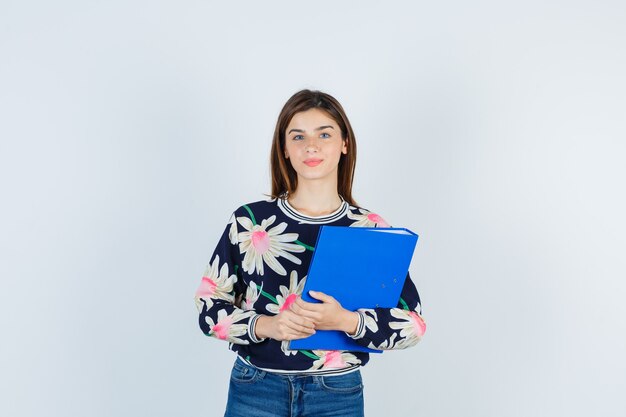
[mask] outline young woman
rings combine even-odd
[[[206,335],[229,342],[229,348],[238,354],[231,373],[226,416],[363,416],[363,386],[359,369],[369,361],[369,354],[362,352],[288,349],[290,340],[307,337],[317,330],[342,330],[362,346],[385,350],[406,348],[415,345],[425,333],[419,295],[408,274],[396,308],[379,308],[348,311],[329,295],[317,292],[310,295],[323,303],[307,303],[300,298],[320,225],[363,227],[390,227],[381,216],[357,205],[351,193],[356,157],[355,136],[342,107],[332,96],[318,91],[303,90],[293,95],[284,106],[276,124],[271,153],[272,192],[270,199],[243,204],[233,212],[212,256],[195,297],[201,329]]]

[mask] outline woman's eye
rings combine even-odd
[[[330,134],[326,133],[322,133],[320,136],[323,138],[330,138]]]
[[[296,140],[298,140],[303,139],[303,135],[296,135],[291,139]]]

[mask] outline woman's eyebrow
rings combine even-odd
[[[317,131],[322,130],[326,128],[330,128],[334,130],[334,127],[329,125],[324,125],[326,126],[321,126],[315,129]],[[293,132],[297,132],[304,133],[304,130],[300,129],[294,129],[296,128],[292,129],[287,133],[289,134]]]

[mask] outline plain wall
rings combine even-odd
[[[626,416],[625,235],[626,75],[626,5],[623,1],[257,2],[168,1],[61,1],[3,1],[0,7],[0,274],[2,281],[0,296],[0,414],[4,416],[217,416],[223,413],[233,355],[224,343],[202,335],[192,296],[232,209],[269,193],[269,149],[275,121],[284,102],[300,88],[320,89],[334,95],[344,106],[357,135],[358,153],[354,192],[357,201],[397,226],[409,227],[421,235],[410,270],[419,290],[429,330],[415,348],[376,355],[364,369],[367,416]]]

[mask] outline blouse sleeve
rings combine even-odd
[[[234,213],[233,213],[210,259],[195,295],[195,303],[199,313],[199,327],[205,335],[236,344],[246,345],[252,343],[259,343],[266,339],[260,339],[255,336],[254,329],[256,321],[260,316],[253,310],[240,308],[242,298],[246,291],[241,270],[241,258],[238,241],[238,229]]]
[[[426,325],[422,315],[420,299],[418,292],[411,278],[408,272],[397,307],[391,308],[357,309],[360,316],[358,329],[355,335],[349,335],[359,344],[370,348],[383,350],[402,349],[413,346],[420,341],[426,330]]]

